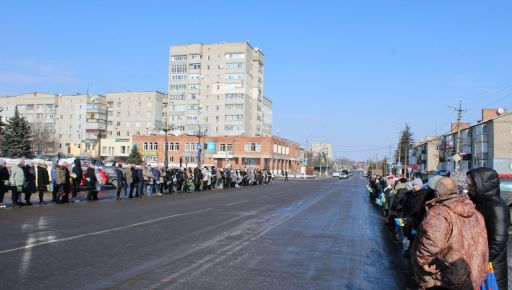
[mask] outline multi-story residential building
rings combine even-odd
[[[257,136],[253,137],[243,136],[225,136],[207,137],[201,138],[201,143],[197,137],[188,135],[184,135],[178,136],[168,135],[168,150],[169,166],[174,167],[197,167],[198,147],[203,147],[201,159],[204,166],[214,166],[218,168],[246,168],[250,167],[262,169],[269,169],[277,174],[284,170],[291,172],[297,173],[300,169],[302,162],[301,151],[300,146],[296,143],[288,140],[273,136]],[[158,165],[164,164],[164,148],[165,136],[160,135],[152,136],[141,136],[134,136],[133,142],[137,147],[147,163]]]
[[[439,165],[439,148],[438,150],[439,137],[428,137],[424,140],[416,142],[415,146],[409,151],[409,167],[415,172],[423,173],[423,174],[437,170]]]
[[[333,160],[333,151],[332,144],[321,142],[313,142],[311,146],[311,152],[316,155],[317,154],[319,154],[323,153],[327,159],[328,160]]]
[[[465,156],[466,154],[462,151],[456,148],[457,144],[458,132],[459,131],[457,123],[452,123],[450,132],[440,137],[438,141],[439,155],[439,162],[438,169],[441,170],[451,171],[455,170],[456,166],[455,162],[453,158],[455,154],[459,151],[461,158],[467,159],[471,157]],[[458,141],[460,142],[459,146],[462,148],[463,140],[465,144],[471,141],[467,139],[471,137],[464,133],[471,127],[471,123],[461,123],[460,126],[461,136],[466,136],[466,138],[462,138]]]
[[[135,135],[142,135],[156,132],[162,128],[162,119],[164,115],[163,108],[166,101],[166,95],[157,91],[135,91],[131,92],[114,92],[106,94],[108,109],[108,123],[107,138],[115,138],[129,139]]]
[[[82,143],[85,143],[86,133],[87,106],[89,99],[89,95],[85,94],[79,94],[75,95],[60,95],[57,99],[58,104],[55,116],[56,140],[58,140],[58,146],[57,151],[66,154],[80,155],[86,149],[82,147]]]
[[[452,129],[452,133],[442,136],[439,140],[439,170],[455,170],[457,164],[452,157],[458,152],[461,158],[458,164],[461,171],[467,171],[472,168],[483,167],[492,167],[500,173],[512,173],[512,113],[508,113],[502,109],[484,109],[482,112],[482,119],[475,125],[462,127],[460,135],[460,150],[456,150],[457,135],[457,131]]]
[[[55,154],[59,152],[64,154],[98,156],[98,144],[101,137],[105,135],[106,123],[106,96],[85,94],[69,95],[62,95],[34,92],[27,94],[0,98],[1,116],[2,120],[6,120],[14,115],[16,106],[20,114],[26,118],[31,125],[33,150],[37,152]]]
[[[4,123],[11,117],[14,116],[15,108],[17,108],[20,115],[24,116],[31,126],[32,137],[31,138],[32,148],[35,152],[48,153],[52,153],[58,150],[58,138],[56,138],[55,118],[58,100],[58,95],[37,92],[36,92],[0,98],[0,117]]]
[[[169,74],[169,86],[168,90],[170,114],[170,123],[174,124],[176,129],[187,134],[196,134],[203,130],[210,136],[233,135],[258,136],[271,135],[272,108],[270,100],[264,98],[264,54],[257,48],[253,48],[248,42],[232,42],[230,43],[178,45],[170,47]]]

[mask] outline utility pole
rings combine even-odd
[[[456,111],[457,111],[457,136],[455,148],[455,153],[458,155],[460,152],[460,133],[461,129],[460,128],[462,116],[463,113],[467,112],[467,110],[462,109],[462,103],[463,102],[459,101],[459,107],[457,108],[449,106],[453,109]],[[459,168],[459,162],[457,160],[455,163],[455,169],[458,170]]]

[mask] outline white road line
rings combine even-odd
[[[226,204],[226,206],[230,206],[240,204],[250,202],[248,201],[239,201],[241,202],[237,202]]]
[[[120,227],[113,228],[105,230],[68,237],[67,238],[53,239],[43,242],[31,244],[21,247],[0,251],[0,255],[8,253],[27,249],[32,248],[43,245],[60,242],[69,241],[81,238],[92,236],[99,235],[111,232],[119,231],[131,228],[160,221],[177,217],[191,215],[206,212],[212,210],[212,208],[208,208],[210,209],[205,209],[187,213],[176,214],[146,221],[132,224]]]

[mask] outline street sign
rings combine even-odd
[[[197,150],[201,149],[201,144],[199,143],[198,142],[196,148],[197,146]]]
[[[459,162],[461,160],[461,156],[458,154],[456,154],[452,156],[452,158],[455,162]]]

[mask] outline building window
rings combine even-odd
[[[192,69],[199,69],[201,68],[201,64],[199,63],[191,63],[190,65],[189,63],[189,68]]]
[[[227,100],[242,99],[243,99],[244,95],[243,93],[226,93],[225,95],[225,99]]]
[[[242,62],[238,62],[236,63],[226,63],[225,67],[227,68],[225,69],[243,69],[244,67],[244,63]]]
[[[187,80],[187,74],[172,74],[171,76],[171,80]]]
[[[246,143],[245,142],[244,147],[245,152],[261,152],[261,144],[259,143]]]
[[[187,89],[187,85],[185,84],[172,84],[170,87],[171,90],[185,90]]]
[[[191,54],[190,57],[191,60],[199,60],[200,58],[200,54]]]
[[[236,74],[230,73],[226,73],[224,76],[226,80],[242,80],[244,79],[244,75],[242,74]]]
[[[228,121],[243,121],[243,115],[225,115],[225,120]]]
[[[244,158],[244,165],[254,166],[257,165],[257,159],[255,158]]]
[[[187,115],[187,121],[196,121],[198,120],[198,116],[196,115]]]
[[[171,68],[171,74],[186,74],[187,72],[187,66],[185,65],[172,65]]]
[[[185,100],[185,95],[181,94],[177,94],[179,95],[170,95],[169,98],[171,100]]]
[[[179,143],[174,143],[170,142],[172,143],[168,143],[168,151],[179,151]]]
[[[226,53],[225,56],[226,59],[245,59],[245,53]]]
[[[243,131],[244,129],[245,128],[241,125],[225,125],[225,131]]]
[[[225,110],[243,110],[243,104],[225,104]]]
[[[201,77],[201,75],[199,74],[189,74],[188,77],[189,80],[199,80]]]
[[[171,57],[171,61],[186,61],[187,59],[187,55],[176,55]]]

